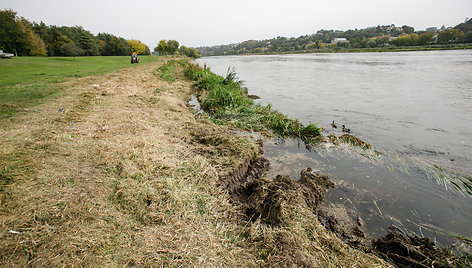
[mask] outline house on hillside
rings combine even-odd
[[[332,38],[331,44],[337,45],[339,43],[348,43],[349,41],[345,38],[334,38],[333,40]]]

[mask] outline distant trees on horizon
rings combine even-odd
[[[220,55],[231,55],[251,53],[271,53],[320,49],[329,48],[368,48],[388,46],[421,46],[431,44],[472,43],[472,19],[467,19],[466,21],[452,28],[447,29],[443,26],[440,30],[433,28],[426,31],[416,31],[413,27],[406,25],[399,27],[392,24],[361,29],[351,29],[346,31],[334,30],[319,30],[314,34],[297,37],[288,38],[279,36],[275,38],[263,40],[250,40],[235,44],[211,46],[212,47],[201,47],[197,48],[203,56]],[[331,42],[336,38],[345,38],[348,42]]]
[[[106,33],[100,33],[95,35],[79,26],[70,27],[64,26],[59,27],[54,25],[47,26],[45,23],[30,22],[26,19],[17,15],[17,13],[11,10],[0,10],[0,17],[0,49],[22,56],[101,56],[124,56],[133,53],[144,55],[149,55],[150,51],[148,47],[139,40],[129,40]]]
[[[79,26],[70,27],[64,26],[59,27],[54,25],[47,26],[45,23],[30,22],[26,19],[17,15],[17,13],[11,10],[0,10],[0,49],[21,56],[126,56],[135,53],[139,55],[150,55],[151,52],[148,46],[139,40],[130,40],[107,33],[99,33],[95,35]],[[179,43],[174,40],[164,41],[164,48],[159,48],[160,43],[153,51],[158,51],[162,54],[178,54],[185,55],[189,57],[197,58],[201,56],[196,49],[183,46],[179,47]]]
[[[161,55],[178,55],[176,54],[182,55],[193,58],[198,58],[201,56],[200,55],[197,49],[193,48],[189,48],[183,45],[179,47],[179,42],[175,40],[160,40],[159,44],[153,50]]]
[[[255,53],[271,53],[322,49],[329,48],[341,49],[346,48],[370,48],[388,46],[421,46],[432,44],[472,43],[472,18],[450,29],[443,26],[440,30],[416,31],[413,27],[405,25],[397,28],[394,24],[345,31],[333,30],[319,30],[315,34],[289,38],[279,36],[275,38],[263,40],[250,40],[235,44],[195,48],[179,46],[179,42],[172,40],[161,40],[153,50],[162,55],[174,55],[178,54],[196,58],[201,56],[246,54]],[[151,51],[148,46],[138,40],[130,40],[107,33],[99,33],[95,35],[79,26],[68,27],[64,26],[47,25],[43,23],[30,22],[11,10],[0,10],[0,49],[21,56],[123,56],[135,53],[142,55],[150,55]],[[346,38],[345,42],[331,42],[336,38]]]

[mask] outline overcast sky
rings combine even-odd
[[[273,0],[194,0],[166,1],[156,0],[82,0],[78,1],[62,0],[0,0],[0,9],[11,9],[31,21],[38,22],[42,21],[48,25],[67,26],[79,25],[95,34],[105,32],[129,39],[137,39],[147,44],[152,51],[160,39],[174,39],[187,46],[193,47],[234,43],[252,39],[260,40],[279,36],[292,37],[314,33],[321,29],[336,29],[343,30],[373,26],[395,24],[396,26],[409,25],[419,30],[432,26],[454,26],[464,21],[466,17],[472,17],[472,0],[451,0],[445,1],[423,0],[398,0],[394,1],[376,0],[293,0],[289,1]]]

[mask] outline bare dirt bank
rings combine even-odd
[[[168,59],[163,57],[162,61],[112,73],[73,80],[62,85],[67,89],[58,98],[47,102],[26,113],[0,123],[0,258],[2,265],[45,266],[287,266],[337,267],[342,266],[376,267],[389,265],[375,256],[350,248],[320,224],[302,190],[309,186],[298,186],[285,177],[249,187],[254,204],[246,207],[234,201],[230,188],[222,186],[231,179],[227,176],[247,176],[249,162],[257,160],[260,148],[252,139],[232,134],[231,129],[214,125],[203,117],[195,117],[187,104],[193,84],[184,77],[180,65],[175,72],[176,82],[168,82],[159,78],[155,69]],[[264,209],[265,198],[276,201],[276,215]],[[282,185],[292,193],[279,192],[270,185]],[[258,217],[249,219],[247,211],[252,209]],[[278,193],[278,200],[269,198]],[[260,188],[260,194],[253,193]]]

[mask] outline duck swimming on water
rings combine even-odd
[[[348,133],[350,133],[351,130],[345,127],[345,125],[342,125],[342,131]]]
[[[334,119],[331,124],[332,128],[337,128],[337,126],[334,121]]]

